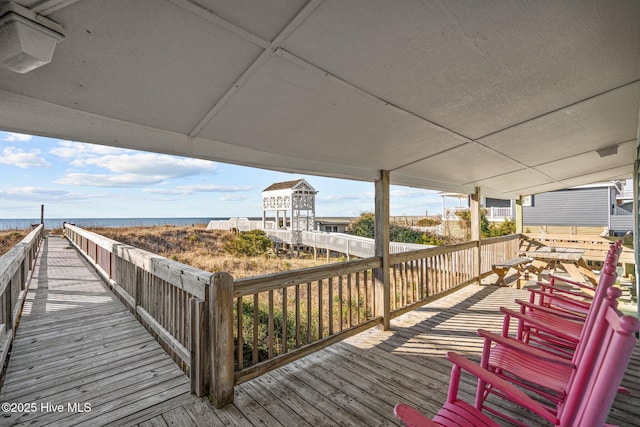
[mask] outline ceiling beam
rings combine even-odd
[[[173,4],[197,16],[202,18],[231,33],[263,49],[267,49],[270,45],[270,42],[222,18],[211,10],[191,0],[168,0]]]

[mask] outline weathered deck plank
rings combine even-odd
[[[295,425],[332,426],[337,425],[370,426],[398,425],[392,414],[394,404],[404,400],[432,416],[445,401],[451,366],[444,356],[451,349],[478,361],[483,341],[475,334],[478,328],[500,331],[502,323],[499,306],[512,306],[515,298],[527,295],[526,290],[489,286],[469,286],[392,320],[392,331],[369,330],[235,387],[235,403],[216,410],[208,401],[189,394],[189,380],[73,249],[67,249],[64,239],[49,237],[46,243],[27,302],[0,396],[0,401],[65,404],[65,412],[39,412],[31,414],[3,414],[0,425],[17,425],[206,426],[225,425],[232,426]],[[635,426],[640,413],[640,345],[636,350],[623,382],[631,394],[618,395],[608,421],[623,426]],[[495,402],[503,410],[532,425],[537,425],[537,420],[509,402]],[[463,376],[460,394],[471,402],[476,391],[473,379]],[[69,413],[66,403],[91,402],[91,412]]]

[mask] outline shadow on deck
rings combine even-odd
[[[189,380],[102,282],[93,270],[75,250],[66,248],[66,240],[50,236],[44,245],[12,352],[0,401],[15,403],[36,403],[35,411],[19,414],[3,413],[2,425],[38,424],[137,425],[145,426],[234,425],[284,426],[299,425],[398,425],[393,416],[393,405],[406,401],[432,416],[445,401],[451,365],[443,356],[450,349],[478,361],[483,343],[475,333],[478,328],[500,331],[502,318],[498,311],[499,306],[514,306],[513,298],[525,296],[527,291],[504,287],[471,285],[392,320],[392,331],[369,330],[235,387],[235,403],[216,410],[206,401],[189,394]],[[624,426],[636,425],[640,412],[640,351],[637,347],[623,383],[631,392],[617,397],[608,422]],[[533,425],[538,425],[524,411],[505,402],[498,402],[502,409]],[[461,395],[472,401],[475,391],[473,380],[464,377]],[[90,411],[80,411],[88,402]]]

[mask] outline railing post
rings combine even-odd
[[[471,213],[471,240],[478,242],[478,255],[476,259],[475,273],[477,276],[479,285],[481,284],[482,268],[482,256],[481,233],[481,191],[480,187],[476,187],[476,192],[471,195],[470,203]]]
[[[233,401],[234,395],[234,351],[233,328],[234,323],[233,314],[233,277],[227,273],[222,272],[212,275],[209,293],[210,298],[209,309],[210,350],[211,362],[211,382],[210,399],[215,407],[220,408]]]
[[[191,341],[191,365],[190,370],[191,392],[201,397],[209,393],[210,389],[211,354],[209,321],[207,322],[210,302],[209,295],[210,286],[205,287],[205,301],[195,297],[190,298],[190,319]]]

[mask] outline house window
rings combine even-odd
[[[532,195],[528,195],[530,196],[523,196],[522,199],[522,206],[530,207],[534,206],[534,196]]]

